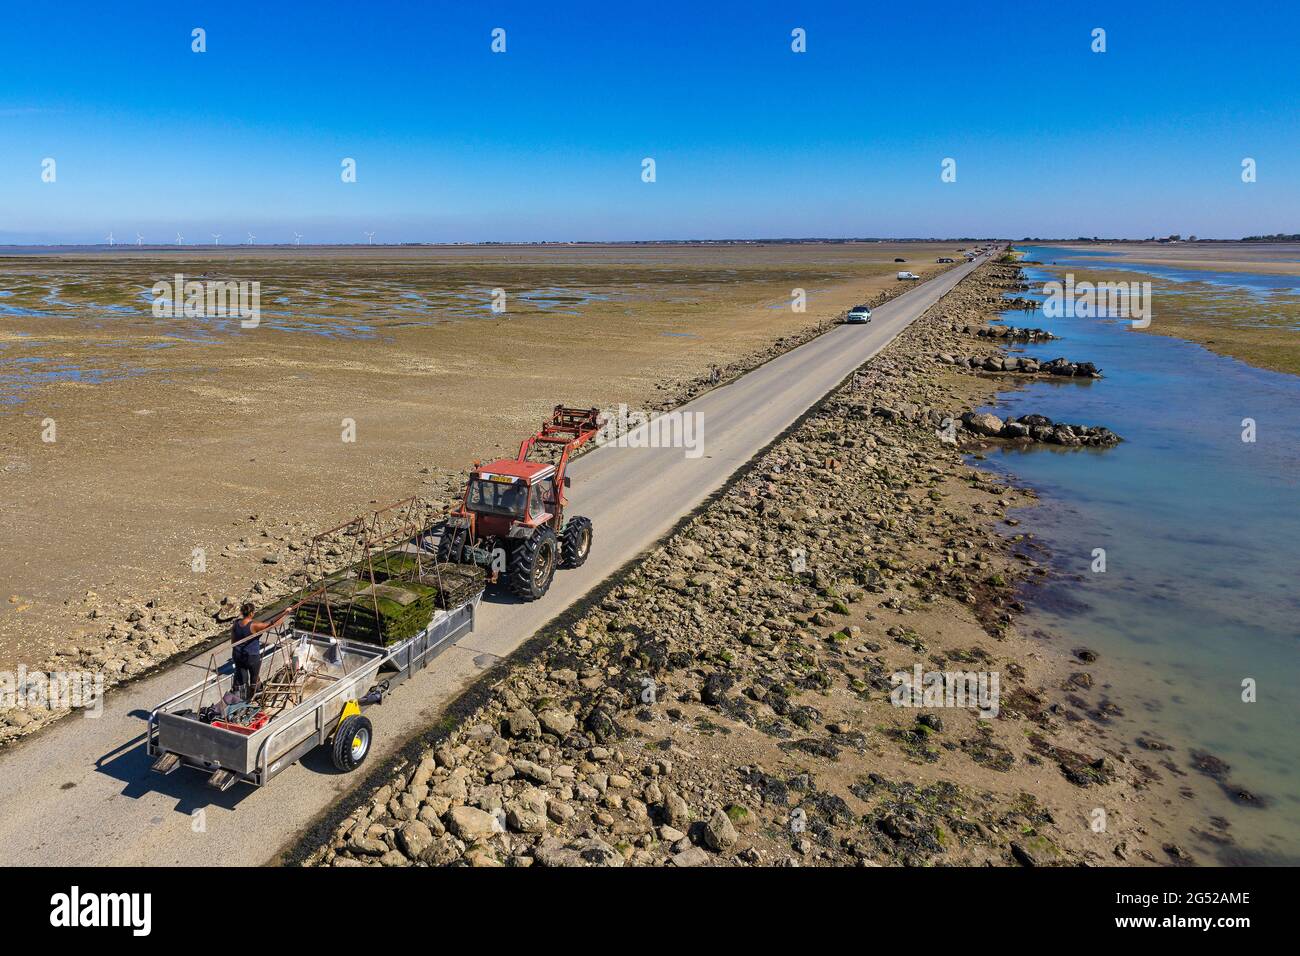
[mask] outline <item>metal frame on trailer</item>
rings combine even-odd
[[[328,636],[295,631],[291,641],[305,639],[325,653],[335,649],[344,663],[353,658],[353,666],[329,686],[277,716],[260,729],[244,733],[205,723],[197,717],[196,703],[204,699],[218,700],[233,678],[232,668],[226,666],[152,709],[148,721],[145,747],[160,773],[168,773],[185,766],[210,772],[209,784],[223,790],[240,781],[261,787],[316,747],[329,742],[353,703],[358,708],[381,703],[388,693],[418,672],[462,635],[473,630],[481,594],[448,611],[438,611],[426,627],[408,639],[387,648],[351,641],[338,641]],[[279,647],[264,650],[264,660],[277,652]]]

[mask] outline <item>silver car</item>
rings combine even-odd
[[[848,311],[845,320],[845,324],[864,324],[871,321],[871,310],[869,306],[865,305],[860,305],[854,307]]]

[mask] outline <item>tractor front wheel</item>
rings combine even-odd
[[[562,566],[567,569],[577,568],[584,564],[590,552],[593,538],[593,526],[589,518],[575,515],[566,522],[561,536],[562,548]]]
[[[513,594],[526,601],[536,600],[546,593],[554,577],[559,549],[555,533],[548,525],[539,528],[525,541],[515,546],[510,556],[508,566],[508,586]]]
[[[463,528],[445,528],[439,541],[437,552],[437,560],[443,563],[462,563],[463,555],[467,537],[467,531]]]

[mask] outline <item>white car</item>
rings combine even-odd
[[[871,310],[869,306],[865,305],[858,305],[849,310],[845,319],[845,324],[864,324],[871,321]]]
[[[910,280],[919,280],[920,276],[911,272],[899,272],[897,275],[897,279],[901,281]]]

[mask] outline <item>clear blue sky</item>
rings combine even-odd
[[[789,236],[1110,235],[1192,234],[1218,236],[1300,231],[1300,110],[1297,106],[1300,3],[1047,2],[649,3],[333,2],[105,2],[7,3],[0,40],[0,242],[99,242],[111,228],[118,238],[211,241],[210,233],[286,242],[296,229],[315,242],[361,241],[365,229],[382,241],[582,240]],[[340,182],[342,158],[357,159],[358,183]],[[1242,157],[1258,160],[1258,182],[1241,183]],[[1092,28],[1107,29],[1107,53],[1090,52]],[[193,27],[206,28],[208,52],[190,52]],[[490,52],[492,28],[507,30],[507,53]],[[790,52],[794,27],[807,30],[807,53]],[[656,159],[657,183],[641,182],[642,158]],[[57,182],[40,182],[44,157],[57,160]],[[957,182],[940,182],[940,163],[957,160]]]

